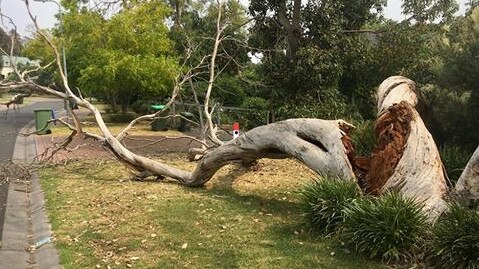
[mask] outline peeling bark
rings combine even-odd
[[[387,79],[381,84],[378,90],[378,118],[376,128],[378,139],[378,144],[369,161],[365,166],[369,165],[365,178],[366,189],[374,194],[380,195],[391,190],[397,191],[408,197],[412,198],[422,204],[430,222],[434,222],[437,218],[446,208],[445,198],[448,192],[446,177],[437,147],[431,135],[427,129],[417,110],[421,106],[421,99],[418,95],[414,82],[404,77],[395,76]]]

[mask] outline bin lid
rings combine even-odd
[[[151,109],[160,110],[166,107],[164,106],[166,105],[151,105]]]

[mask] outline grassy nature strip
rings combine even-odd
[[[332,240],[314,238],[303,229],[300,206],[291,190],[300,187],[311,174],[305,174],[304,168],[292,160],[276,161],[262,161],[260,172],[251,172],[231,166],[222,169],[205,189],[194,189],[184,188],[173,183],[141,182],[128,181],[128,174],[117,162],[92,160],[43,169],[41,173],[43,187],[46,193],[48,212],[56,238],[55,243],[60,252],[62,265],[67,268],[187,268],[357,268],[358,263],[363,268],[386,268],[380,264],[349,253]],[[168,160],[180,164],[182,159],[168,156]],[[192,164],[185,163],[186,168]]]

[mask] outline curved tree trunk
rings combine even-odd
[[[335,177],[343,179],[356,179],[347,155],[348,150],[342,142],[349,125],[343,121],[329,121],[317,119],[291,119],[255,128],[243,134],[238,138],[222,145],[207,154],[202,158],[197,167],[192,173],[189,181],[183,182],[189,186],[200,186],[210,179],[217,170],[231,161],[236,160],[254,160],[262,158],[279,158],[294,157],[319,174],[324,176]]]
[[[104,132],[107,137],[105,141],[116,157],[128,166],[137,171],[155,175],[166,176],[176,179],[186,186],[195,187],[203,186],[215,173],[219,169],[232,161],[239,160],[251,161],[262,158],[283,158],[294,157],[302,162],[311,169],[321,175],[349,180],[356,180],[347,154],[349,151],[343,142],[350,125],[341,120],[331,121],[316,119],[291,119],[255,128],[205,154],[198,164],[195,170],[191,172],[180,170],[133,153],[127,149],[113,137]]]

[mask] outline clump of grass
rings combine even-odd
[[[450,179],[453,184],[455,184],[459,178],[470,158],[472,154],[472,151],[466,149],[459,146],[453,146],[445,145],[440,148],[440,154],[442,158],[444,166]]]
[[[433,238],[430,243],[430,255],[432,263],[438,268],[479,268],[479,214],[474,210],[468,209],[456,203],[449,205],[449,210],[436,224],[433,229]]]
[[[334,233],[343,222],[344,220],[344,208],[360,196],[360,192],[355,182],[351,180],[340,180],[322,179],[320,180],[316,180],[305,186],[305,188],[300,191],[301,200],[304,207],[304,215],[312,230],[328,235]]]
[[[380,258],[388,262],[397,262],[408,261],[414,259],[423,241],[426,229],[426,218],[421,209],[412,199],[408,199],[395,192],[390,192],[378,198],[366,198],[358,199],[345,210],[344,235],[348,244],[356,251],[367,255],[373,258]]]

